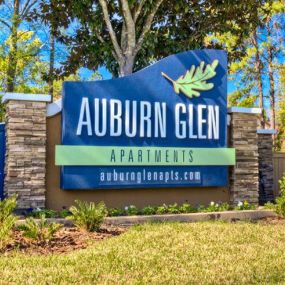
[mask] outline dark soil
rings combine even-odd
[[[285,217],[279,216],[275,216],[277,217],[270,217],[262,219],[259,221],[260,223],[273,224],[281,224],[285,225]]]
[[[104,239],[112,237],[117,236],[126,231],[126,229],[121,227],[109,227],[103,228],[98,232],[90,232],[82,231],[74,227],[63,227],[58,231],[50,241],[45,242],[41,241],[37,241],[23,236],[23,232],[16,229],[13,232],[11,239],[11,241],[5,248],[2,252],[4,254],[10,254],[15,251],[31,254],[39,254],[62,253],[69,252],[78,249],[83,249],[92,243],[100,241]]]

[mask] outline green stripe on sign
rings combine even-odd
[[[137,147],[88,146],[80,146],[56,145],[56,151],[55,164],[65,166],[192,166],[210,166],[235,165],[235,149],[231,148],[197,148],[163,147]]]

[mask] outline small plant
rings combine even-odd
[[[197,212],[197,208],[194,207],[187,203],[183,203],[179,208],[179,211],[182,213],[195,213]]]
[[[276,210],[276,204],[273,204],[272,202],[268,202],[264,204],[264,209],[275,210]]]
[[[284,173],[282,178],[283,179],[279,180],[280,188],[280,196],[276,198],[276,212],[281,215],[284,216],[285,216],[285,173]]]
[[[247,201],[246,200],[244,201],[245,202],[239,201],[237,205],[234,209],[237,210],[252,210],[256,209],[256,206],[252,204],[251,204]]]
[[[216,203],[212,201],[209,205],[209,206],[202,209],[203,212],[215,212],[226,211],[230,209],[230,207],[228,203]]]
[[[62,218],[66,218],[71,215],[71,213],[68,209],[64,209],[59,212],[59,217]]]
[[[19,226],[19,229],[24,232],[24,236],[35,240],[39,242],[47,242],[51,240],[54,236],[57,231],[63,226],[57,223],[49,223],[46,218],[44,214],[41,214],[38,222],[37,220],[36,220],[32,217],[27,218],[24,224]]]
[[[180,213],[180,211],[179,207],[177,203],[175,203],[171,205],[168,205],[168,209],[167,209],[168,211],[167,212],[171,214],[176,214]]]
[[[156,214],[167,214],[168,212],[168,206],[166,204],[162,204],[164,205],[157,207]]]
[[[16,196],[12,196],[12,197],[3,200],[1,201],[0,199],[0,249],[3,249],[9,240],[11,235],[11,233],[16,221],[16,217],[12,214],[16,206],[16,201],[17,197]]]
[[[91,232],[99,230],[100,227],[103,221],[107,214],[107,210],[105,204],[102,202],[95,204],[94,202],[90,202],[90,203],[83,201],[77,200],[75,201],[76,205],[77,206],[71,206],[69,210],[72,214],[69,218],[74,221],[75,225],[78,227]]]
[[[230,210],[230,205],[227,203],[221,203],[219,206],[219,211],[226,211]]]
[[[157,207],[146,206],[148,207],[144,207],[141,211],[142,215],[152,215],[156,214],[157,209],[155,208]]]
[[[117,216],[125,216],[126,214],[126,213],[123,209],[117,208],[112,208],[108,209],[108,216],[114,217]]]
[[[36,208],[38,209],[34,209],[31,213],[30,212],[28,216],[30,217],[39,218],[43,215],[47,218],[55,218],[59,215],[58,214],[56,211],[49,209],[42,209]]]
[[[132,215],[137,215],[139,214],[139,210],[136,206],[132,205],[128,206],[126,206],[125,209],[126,214],[131,216]]]

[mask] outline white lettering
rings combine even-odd
[[[90,115],[90,111],[89,102],[87,97],[83,97],[82,100],[81,104],[80,113],[77,129],[76,135],[81,135],[83,126],[87,126],[87,132],[88,136],[91,136],[92,134],[91,119]],[[84,117],[86,117],[86,120],[84,120]]]
[[[122,117],[121,119],[122,113],[122,104],[120,100],[112,99],[110,101],[110,136],[120,136],[122,132]],[[116,126],[116,121],[117,123],[117,129]]]
[[[165,138],[166,136],[166,104],[164,101],[161,105],[159,102],[155,102],[154,108],[155,110],[155,119],[154,126],[155,130],[154,135],[155,137],[159,137]],[[160,137],[159,135],[159,130],[160,132]]]
[[[185,104],[179,103],[175,105],[175,133],[177,138],[181,139],[186,138],[186,122],[184,121],[180,121],[180,113],[186,113],[186,108]],[[181,125],[181,130],[180,128]]]
[[[151,137],[151,103],[146,101],[141,101],[140,106],[140,137],[144,137],[145,135],[145,125],[146,127],[146,137]]]

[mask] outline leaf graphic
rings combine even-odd
[[[216,75],[215,70],[219,63],[219,60],[213,60],[212,64],[208,64],[204,69],[205,62],[201,62],[199,66],[195,67],[193,64],[189,70],[188,70],[184,76],[181,76],[176,80],[171,79],[168,75],[162,72],[161,74],[173,84],[174,90],[177,94],[182,93],[186,95],[187,97],[192,98],[193,96],[198,97],[200,96],[200,91],[206,91],[210,90],[214,87],[214,83],[209,83],[206,81],[212,78]]]

